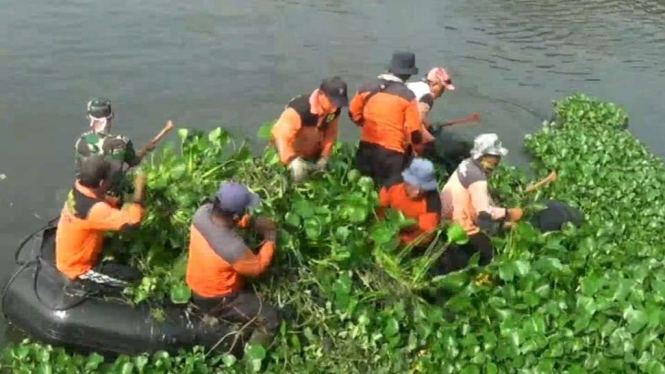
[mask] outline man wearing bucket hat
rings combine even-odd
[[[433,144],[434,138],[429,130],[431,124],[428,118],[428,115],[434,105],[435,100],[441,97],[445,91],[453,91],[455,88],[449,75],[445,68],[441,67],[436,67],[431,69],[425,77],[420,81],[407,83],[407,87],[413,92],[416,97],[419,111],[424,128],[423,135],[424,135],[423,144]]]
[[[264,272],[271,263],[276,247],[277,236],[275,223],[264,217],[251,217],[247,212],[261,204],[258,195],[250,191],[246,186],[236,182],[222,182],[213,201],[200,207],[194,215],[190,233],[189,254],[186,275],[186,282],[193,292],[193,303],[206,314],[235,322],[251,323],[255,329],[250,342],[267,345],[279,324],[277,313],[272,307],[266,304],[253,292],[244,289],[244,276],[257,276]],[[256,255],[247,245],[238,230],[244,228],[253,229],[263,236],[264,242]]]
[[[272,129],[272,142],[276,145],[281,163],[287,166],[295,182],[302,182],[311,171],[321,171],[325,170],[338,135],[339,116],[341,108],[348,105],[347,84],[339,77],[325,78],[316,90],[310,94],[302,95],[291,100]]]
[[[487,265],[494,256],[494,249],[487,234],[494,235],[498,233],[505,222],[514,222],[520,220],[523,213],[521,208],[506,209],[495,205],[488,190],[488,177],[502,159],[508,154],[508,150],[504,147],[496,134],[481,134],[474,139],[474,145],[471,151],[471,157],[462,161],[454,173],[450,176],[441,193],[442,209],[443,218],[459,224],[465,229],[470,239],[468,244],[454,250],[443,258],[443,265],[447,268],[447,272],[458,270],[465,267],[473,253],[480,251],[480,265]]]
[[[404,170],[410,157],[411,150],[423,142],[423,131],[415,95],[405,84],[411,75],[419,73],[415,63],[415,54],[408,52],[394,52],[387,72],[362,85],[356,93],[349,105],[349,114],[353,122],[361,128],[361,138],[355,161],[356,167],[363,175],[370,176],[379,185],[383,185],[397,176]]]
[[[420,158],[414,158],[406,170],[401,173],[401,178],[396,178],[382,187],[379,194],[381,207],[379,213],[383,216],[383,209],[390,208],[400,211],[408,218],[415,220],[417,224],[402,230],[400,236],[402,245],[407,245],[413,243],[417,245],[427,244],[431,241],[433,232],[439,225],[441,221],[441,204],[434,167],[431,161]]]

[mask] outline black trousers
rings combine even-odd
[[[87,272],[79,276],[79,279],[109,286],[116,287],[124,287],[131,283],[137,282],[141,280],[143,275],[140,271],[127,265],[110,262],[101,262]]]
[[[362,175],[371,177],[379,188],[399,177],[404,169],[408,167],[408,163],[410,158],[407,154],[387,149],[376,144],[364,142],[361,141],[355,157],[355,167],[360,171]]]
[[[437,274],[441,275],[464,269],[468,264],[470,259],[476,252],[480,252],[479,265],[484,266],[490,263],[494,256],[495,251],[490,239],[486,234],[480,232],[469,237],[469,242],[462,246],[452,245],[444,254],[440,260],[440,265]]]
[[[279,326],[280,322],[277,311],[272,307],[264,302],[253,292],[243,290],[229,296],[214,298],[206,298],[194,294],[192,298],[193,303],[203,312],[211,316],[232,322],[242,323],[244,324],[250,322],[253,327],[257,329],[264,329],[264,332],[271,334],[275,332]]]

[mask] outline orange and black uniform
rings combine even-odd
[[[317,89],[313,94],[298,96],[291,100],[273,127],[272,132],[272,141],[277,147],[281,163],[287,166],[296,156],[308,160],[315,160],[322,156],[329,157],[338,136],[339,119],[340,111],[339,107],[335,112],[329,113],[324,112],[316,103],[314,98],[318,93]]]
[[[414,200],[407,196],[404,182],[400,179],[396,179],[394,183],[389,183],[381,188],[379,195],[381,208],[379,213],[382,215],[384,209],[389,208],[400,211],[408,218],[415,220],[418,223],[413,226],[403,229],[400,234],[402,245],[407,245],[417,240],[423,235],[425,236],[420,242],[420,244],[428,244],[433,238],[431,234],[434,232],[441,222],[441,204],[439,192],[435,190],[426,192],[420,197]]]
[[[362,85],[352,100],[349,105],[349,114],[353,122],[362,128],[360,144],[356,157],[356,167],[362,174],[372,177],[377,184],[384,185],[398,176],[407,165],[412,149],[416,148],[423,140],[422,125],[415,96],[413,92],[398,78],[389,74],[385,74],[372,81]]]
[[[61,213],[57,228],[56,239],[56,265],[60,272],[72,280],[79,278],[114,285],[121,285],[126,281],[132,281],[140,279],[140,273],[133,269],[119,264],[106,263],[100,264],[99,258],[103,249],[104,235],[105,231],[120,231],[136,227],[140,224],[143,213],[142,205],[135,203],[127,203],[120,209],[115,208],[105,201],[105,197],[97,196],[94,192],[77,181],[70,193]]]
[[[206,204],[196,212],[191,227],[188,262],[186,273],[186,283],[193,290],[193,302],[206,313],[224,319],[246,323],[258,316],[256,324],[273,331],[279,324],[276,311],[268,305],[263,303],[254,293],[243,289],[244,276],[259,276],[269,265],[275,252],[275,243],[267,240],[255,255],[234,228],[218,224],[211,219],[212,204]],[[251,220],[246,215],[240,223],[240,228],[249,228]]]

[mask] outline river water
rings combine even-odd
[[[363,79],[380,74],[396,48],[414,51],[422,73],[434,66],[445,65],[458,89],[445,95],[436,105],[433,115],[441,120],[462,117],[477,111],[483,115],[483,125],[471,125],[457,130],[470,136],[483,132],[497,132],[512,151],[508,161],[523,165],[524,159],[519,156],[523,134],[535,131],[551,113],[551,100],[575,92],[587,93],[626,106],[631,118],[631,131],[661,157],[665,152],[659,145],[665,134],[662,92],[665,85],[665,0],[504,0],[419,0],[408,2],[401,0],[236,0],[187,2],[171,0],[116,1],[62,0],[56,2],[0,0],[0,151],[0,173],[7,177],[0,181],[0,277],[6,277],[11,272],[13,251],[20,239],[58,213],[73,177],[74,141],[86,129],[85,102],[97,94],[112,99],[116,115],[113,129],[131,137],[138,146],[149,140],[169,118],[177,125],[207,129],[224,126],[239,136],[253,137],[260,124],[275,118],[291,97],[313,90],[325,75],[342,75],[353,92]],[[357,140],[358,130],[344,116],[342,139]]]

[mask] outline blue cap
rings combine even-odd
[[[231,181],[223,181],[215,195],[215,196],[219,202],[221,209],[228,212],[238,214],[244,214],[249,209],[258,207],[261,202],[260,198],[257,194],[252,192],[244,185],[240,183]]]
[[[405,182],[418,187],[423,190],[428,191],[432,191],[437,189],[437,182],[434,167],[431,161],[421,158],[415,158],[407,169],[402,172],[402,176]]]

